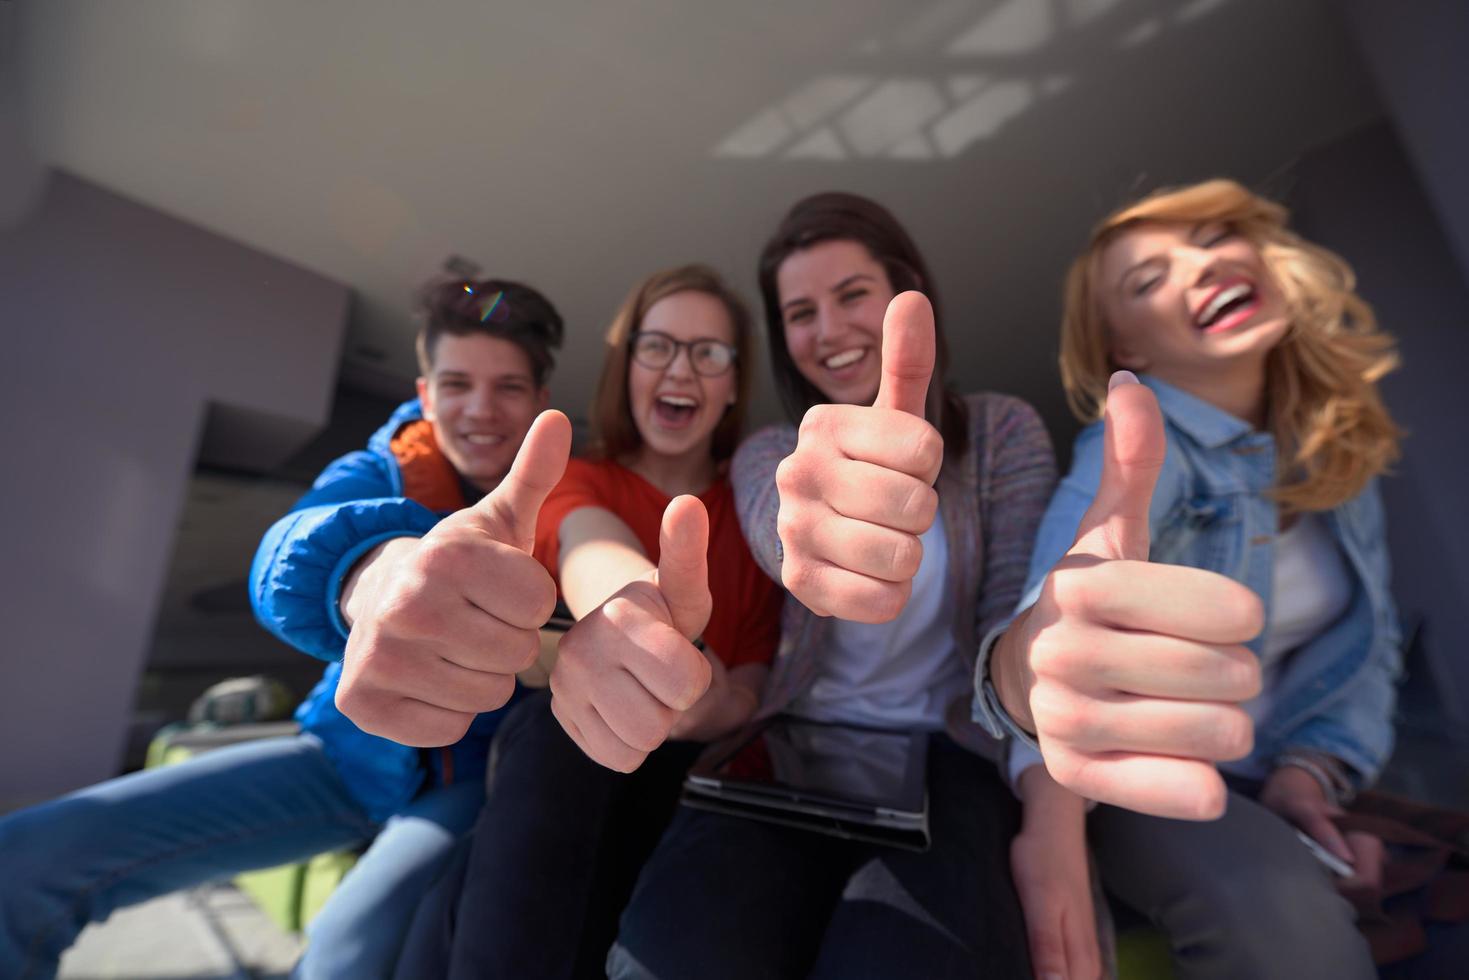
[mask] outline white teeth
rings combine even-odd
[[[462,437],[468,442],[474,445],[496,445],[504,441],[504,437],[499,435],[467,433]]]
[[[823,363],[828,369],[836,370],[855,363],[863,357],[866,349],[857,348],[841,352],[827,358]]]
[[[1241,283],[1222,290],[1206,305],[1199,315],[1198,322],[1199,326],[1206,326],[1212,323],[1218,316],[1226,305],[1249,296],[1253,293],[1253,287],[1246,283]]]
[[[697,407],[697,400],[685,396],[673,395],[664,395],[659,397],[659,402],[675,407]]]

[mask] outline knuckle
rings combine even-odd
[[[932,426],[925,423],[922,429],[910,443],[909,472],[916,476],[925,476],[937,472],[943,462],[943,439]]]
[[[938,494],[931,486],[919,485],[911,489],[900,511],[908,527],[921,531],[931,526],[936,516],[938,504]]]
[[[1240,709],[1228,709],[1216,728],[1218,743],[1219,758],[1223,760],[1231,760],[1243,758],[1253,750],[1254,740],[1254,726],[1248,715]]]
[[[776,526],[778,536],[789,560],[791,551],[797,547],[805,523],[800,519],[797,508],[789,505],[784,500],[777,513]]]
[[[1075,744],[1085,741],[1094,726],[1094,721],[1090,716],[1091,712],[1057,685],[1052,683],[1038,682],[1032,690],[1030,704],[1036,726],[1050,738],[1066,744]]]
[[[1225,682],[1231,691],[1238,695],[1237,700],[1249,700],[1259,695],[1263,688],[1263,675],[1258,659],[1245,648],[1240,647],[1231,664],[1226,667]]]
[[[874,622],[884,623],[892,621],[901,613],[908,599],[908,588],[896,583],[885,583],[868,599],[860,604],[870,609]]]
[[[923,549],[921,541],[915,536],[903,534],[893,543],[890,561],[893,574],[905,578],[912,578],[917,574],[923,558]]]
[[[1223,781],[1217,777],[1191,792],[1181,802],[1185,818],[1200,821],[1215,820],[1224,814],[1227,802],[1227,793]]]
[[[775,476],[777,489],[783,502],[793,493],[800,476],[800,469],[799,462],[794,454],[783,458],[776,467]]]
[[[1085,572],[1091,569],[1069,568],[1062,568],[1053,571],[1048,577],[1047,586],[1051,598],[1058,609],[1067,614],[1075,614],[1089,608],[1091,593]]]
[[[1231,596],[1226,607],[1226,613],[1238,626],[1245,639],[1250,639],[1259,634],[1264,625],[1264,607],[1260,598],[1254,591],[1239,583],[1231,581]]]
[[[454,578],[462,571],[464,548],[463,538],[452,535],[445,535],[423,545],[415,555],[415,566],[425,579]]]
[[[793,557],[788,551],[781,568],[782,584],[788,591],[805,601],[803,597],[814,590],[817,578],[814,566],[809,562]]]
[[[821,404],[812,407],[805,412],[798,430],[798,453],[802,445],[813,440],[819,441],[829,437],[833,428],[833,419],[834,413],[830,405]]]
[[[1054,684],[1063,685],[1067,683],[1071,673],[1074,659],[1071,655],[1072,646],[1056,635],[1052,628],[1046,628],[1039,632],[1029,651],[1029,664],[1031,672],[1038,678],[1046,678]]]

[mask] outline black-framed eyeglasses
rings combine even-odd
[[[689,352],[689,363],[695,373],[709,378],[726,374],[737,360],[736,348],[717,340],[708,338],[691,341],[681,341],[661,331],[639,331],[631,336],[629,343],[632,356],[637,363],[652,370],[660,370],[667,367],[675,360],[680,349],[687,348]]]

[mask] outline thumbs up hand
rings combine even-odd
[[[707,583],[708,516],[701,501],[688,495],[671,500],[662,519],[658,569],[628,584],[579,621],[561,638],[558,657],[550,679],[553,712],[569,735],[591,759],[611,769],[631,773],[666,739],[685,711],[697,703],[711,684],[711,663],[691,641],[703,633],[713,605]]]
[[[563,474],[571,443],[571,424],[560,412],[546,411],[532,425],[510,470],[499,486],[476,505],[445,518],[422,538],[394,538],[376,548],[355,570],[344,593],[343,609],[351,625],[335,703],[360,729],[410,746],[450,745],[462,738],[476,715],[502,706],[514,691],[515,675],[535,661],[539,650],[538,630],[554,610],[557,589],[549,574],[531,555],[539,508]]]
[[[824,404],[809,409],[800,424],[797,449],[778,466],[776,477],[780,500],[777,528],[783,548],[782,577],[784,586],[814,613],[876,624],[894,619],[905,605],[923,555],[919,536],[931,526],[937,510],[937,495],[932,486],[943,461],[943,441],[938,431],[923,418],[935,355],[933,309],[924,295],[908,291],[892,299],[884,319],[881,383],[873,406]]]
[[[1114,375],[1106,407],[1103,471],[1097,494],[1082,520],[1072,549],[1051,569],[1037,602],[1017,618],[993,649],[989,672],[1003,706],[1022,727],[1035,732],[1048,770],[1059,783],[1084,797],[1159,816],[1208,820],[1223,814],[1227,791],[1213,763],[1245,757],[1253,746],[1253,724],[1238,704],[1260,693],[1259,660],[1244,645],[1262,628],[1263,610],[1257,596],[1243,585],[1211,571],[1149,562],[1149,506],[1167,446],[1162,419],[1153,394],[1125,371]]]

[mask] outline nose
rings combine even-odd
[[[1207,286],[1219,278],[1221,266],[1218,255],[1210,249],[1191,246],[1184,246],[1179,249],[1175,260],[1184,272],[1185,285],[1192,287]]]
[[[846,331],[846,324],[832,307],[824,303],[818,307],[815,314],[816,322],[816,335],[819,343],[828,344],[841,337]]]
[[[691,377],[694,373],[692,367],[692,348],[687,345],[680,345],[675,350],[674,356],[665,369],[665,374],[672,377],[685,378]]]
[[[495,409],[495,401],[491,387],[487,385],[473,385],[465,404],[465,414],[473,417],[482,418],[493,417]]]

